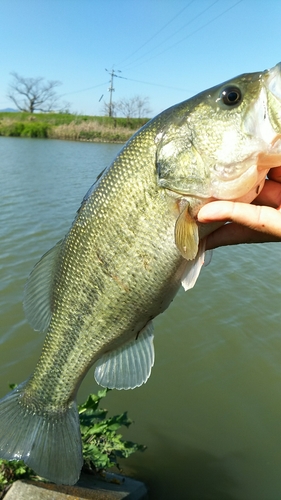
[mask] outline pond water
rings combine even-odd
[[[146,482],[153,500],[183,499],[262,500],[278,500],[281,496],[281,356],[280,301],[281,290],[280,243],[262,245],[244,246],[216,250],[210,265],[204,269],[194,289],[185,293],[181,290],[169,309],[155,320],[155,341],[156,361],[148,384],[132,391],[110,391],[104,402],[111,416],[126,410],[135,423],[123,434],[127,439],[147,445],[145,453],[137,453],[122,463],[124,472]],[[84,195],[99,173],[116,155],[122,145],[66,142],[49,140],[6,138],[0,137],[0,365],[0,397],[8,391],[8,383],[24,381],[34,368],[45,337],[33,331],[25,320],[22,308],[23,289],[27,276],[38,259],[67,232]],[[91,369],[79,391],[79,402],[98,389]]]

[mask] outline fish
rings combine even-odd
[[[187,290],[194,286],[205,260],[205,242],[208,235],[217,228],[217,224],[198,224],[196,216],[203,205],[217,199],[251,202],[264,185],[268,169],[281,165],[281,62],[271,69],[260,72],[244,74],[211,88],[164,111],[144,125],[125,145],[109,167],[102,172],[87,193],[66,236],[42,257],[31,272],[25,288],[24,307],[26,318],[34,329],[46,333],[41,355],[31,376],[0,400],[0,458],[11,460],[22,460],[41,476],[54,483],[73,484],[78,481],[83,461],[80,430],[76,401],[78,389],[86,373],[95,364],[95,380],[104,387],[128,390],[139,387],[149,379],[154,362],[153,331],[152,319],[166,310],[182,285]]]

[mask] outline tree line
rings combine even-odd
[[[69,113],[70,103],[62,103],[61,98],[56,89],[62,83],[56,80],[47,80],[41,77],[33,78],[24,77],[15,72],[11,72],[13,79],[9,85],[8,93],[8,97],[20,111],[25,112],[33,113],[37,111],[47,113],[53,111],[57,111],[63,113]],[[147,117],[151,112],[149,105],[149,98],[136,95],[131,98],[123,98],[118,101],[111,103],[111,116],[122,115],[129,119],[135,117],[140,118]],[[102,110],[105,115],[109,115],[109,104],[104,101]]]
[[[131,98],[123,98],[118,101],[111,103],[111,116],[117,116],[122,115],[129,119],[134,117],[138,118],[147,117],[151,112],[149,105],[149,98],[147,97],[142,98],[141,96],[137,95]],[[103,111],[105,115],[110,115],[110,104],[105,102],[104,101],[103,107]]]

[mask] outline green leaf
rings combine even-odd
[[[98,391],[98,395],[92,394],[91,393],[86,401],[86,402],[78,406],[78,410],[79,414],[83,413],[87,410],[91,410],[95,411],[97,408],[101,399],[104,398],[109,390],[105,388],[105,389]]]

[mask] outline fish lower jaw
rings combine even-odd
[[[263,187],[268,170],[263,169],[259,171],[255,164],[237,178],[227,181],[222,181],[217,178],[212,184],[212,190],[211,194],[214,199],[218,200],[241,201],[249,203],[254,200]]]
[[[182,193],[170,190],[169,191],[169,196],[173,203],[175,214],[178,216],[187,204],[189,206],[189,212],[192,217],[196,218],[198,211],[206,204],[216,200],[231,201],[238,201],[247,203],[251,203],[255,199],[262,189],[263,187],[268,170],[264,170],[258,171],[255,164],[254,167],[250,169],[238,178],[228,181],[222,181],[217,178],[210,189],[209,196],[201,196],[195,193]]]
[[[203,179],[182,189],[173,188],[169,187],[166,191],[172,199],[177,200],[177,203],[188,203],[191,208],[190,214],[195,215],[203,205],[215,200],[241,200],[245,198],[245,202],[249,202],[253,200],[261,190],[269,168],[261,168],[260,170],[255,162],[239,174],[234,177],[230,176],[227,179],[226,168],[220,172],[213,172],[210,179],[206,179],[205,184]],[[241,170],[241,164],[237,171]],[[232,171],[235,169],[232,167]]]

